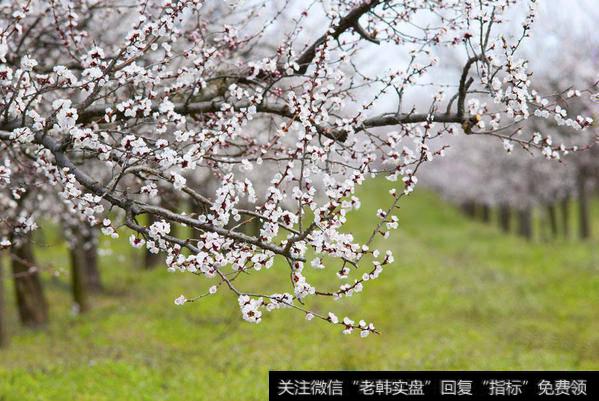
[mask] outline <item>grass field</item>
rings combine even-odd
[[[170,274],[163,267],[147,273],[136,267],[135,254],[122,243],[102,244],[113,253],[100,259],[108,293],[96,298],[94,311],[83,317],[71,315],[67,276],[45,280],[51,303],[51,324],[46,331],[29,332],[18,327],[11,298],[9,304],[11,346],[0,353],[0,401],[53,400],[267,400],[267,373],[269,369],[402,370],[435,369],[599,369],[599,242],[527,242],[516,237],[500,234],[495,228],[465,219],[459,212],[424,190],[403,201],[400,213],[401,228],[386,245],[394,250],[397,261],[359,295],[338,303],[319,301],[315,304],[322,310],[374,322],[383,334],[362,339],[357,335],[343,336],[337,328],[318,321],[306,322],[301,314],[286,309],[267,314],[259,326],[242,322],[235,297],[225,291],[204,301],[177,307],[171,301],[182,293],[190,297],[207,289],[207,283],[189,274]],[[352,230],[357,236],[366,236],[378,205],[376,200],[386,184],[373,181],[364,192],[363,208],[351,218]],[[49,246],[37,252],[40,263],[68,268],[65,251],[49,234]],[[250,285],[274,286],[287,276],[284,267],[275,265],[271,271],[258,273]]]

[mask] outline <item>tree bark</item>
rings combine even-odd
[[[485,204],[481,205],[481,220],[486,223],[489,223],[490,221],[490,209],[488,205],[483,205]]]
[[[12,248],[12,271],[14,278],[17,307],[20,320],[23,325],[30,327],[37,327],[45,325],[48,321],[48,305],[43,290],[40,278],[39,272],[35,266],[35,262],[32,245],[29,239],[24,239],[24,242]]]
[[[510,232],[511,224],[509,223],[511,223],[510,219],[511,215],[510,207],[507,205],[500,205],[498,212],[498,218],[500,227],[503,232],[508,233]]]
[[[562,226],[562,231],[564,238],[568,238],[570,234],[570,228],[569,197],[565,197],[560,203],[561,214]]]
[[[474,202],[470,201],[465,201],[467,202],[462,203],[461,208],[464,214],[465,214],[469,217],[473,218],[476,214],[476,206]]]
[[[519,220],[518,231],[519,235],[529,240],[533,239],[532,238],[532,212],[530,208],[526,208],[518,211],[518,222]]]
[[[83,248],[84,258],[84,273],[86,280],[87,287],[91,293],[96,293],[101,292],[103,289],[100,272],[98,264],[98,244],[97,231],[90,227],[85,235]]]
[[[6,313],[5,309],[4,288],[4,281],[2,260],[1,258],[2,254],[0,252],[0,348],[4,347],[8,345],[8,334],[6,328],[6,319],[5,315]]]
[[[590,238],[591,234],[590,219],[589,213],[588,196],[586,189],[586,177],[584,173],[580,173],[577,180],[578,193],[579,213],[579,235],[581,239],[586,239]]]
[[[89,311],[90,307],[90,300],[88,284],[86,276],[86,254],[85,250],[79,247],[74,247],[69,250],[71,265],[71,283],[73,299],[77,313],[85,313]]]
[[[549,224],[550,231],[552,239],[553,238],[557,238],[558,234],[557,213],[555,204],[550,204],[548,205],[547,206],[547,213]]]

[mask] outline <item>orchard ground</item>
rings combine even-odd
[[[172,301],[182,293],[189,297],[202,293],[210,286],[205,280],[186,273],[168,273],[163,266],[148,272],[137,267],[139,256],[124,240],[110,242],[104,238],[101,248],[111,253],[100,258],[107,292],[95,299],[94,310],[84,317],[72,315],[67,274],[52,278],[44,274],[51,310],[51,323],[45,331],[28,331],[18,327],[12,296],[12,288],[8,287],[11,347],[0,352],[0,401],[52,400],[267,400],[268,369],[367,370],[486,369],[581,370],[599,368],[599,240],[585,242],[560,240],[527,242],[514,236],[505,236],[493,227],[468,220],[455,209],[421,188],[401,202],[400,228],[385,245],[394,251],[396,262],[377,280],[366,285],[363,293],[336,303],[324,300],[313,302],[317,309],[374,322],[383,334],[362,339],[357,332],[345,337],[339,329],[319,320],[306,321],[301,313],[287,309],[265,314],[261,324],[255,325],[242,321],[235,296],[221,287],[217,295],[178,307]],[[374,180],[362,192],[362,208],[350,217],[353,234],[366,237],[372,228],[382,195],[387,193],[388,183]],[[64,244],[50,232],[44,232],[45,247],[36,249],[39,264],[69,270]],[[273,292],[283,290],[287,276],[284,265],[275,265],[271,270],[255,273],[246,287],[272,285]],[[594,204],[595,226],[599,226],[599,204]],[[319,272],[308,277],[320,281]]]

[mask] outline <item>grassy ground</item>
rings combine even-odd
[[[401,228],[387,245],[395,250],[396,261],[377,282],[370,283],[361,295],[334,305],[319,300],[318,307],[374,322],[383,334],[360,340],[359,335],[343,336],[338,329],[319,321],[306,322],[300,314],[285,309],[267,315],[258,327],[241,321],[235,297],[224,292],[204,301],[175,308],[171,300],[182,293],[189,296],[203,292],[208,284],[189,274],[169,274],[162,268],[146,273],[135,266],[136,255],[120,242],[110,245],[113,254],[102,257],[102,269],[109,292],[95,300],[95,310],[83,317],[72,316],[66,276],[45,280],[51,302],[51,323],[46,331],[26,331],[18,328],[12,303],[10,307],[11,347],[0,352],[0,401],[53,400],[267,400],[267,373],[269,369],[374,369],[379,370],[456,369],[599,369],[599,248],[596,243],[558,242],[529,244],[519,238],[502,235],[492,227],[469,221],[430,193],[419,192],[404,201],[400,212]],[[374,182],[364,191],[363,209],[351,219],[355,235],[367,235],[366,220],[371,222],[384,184]],[[51,245],[37,252],[41,263],[67,267],[64,249],[50,236],[46,241]],[[284,268],[277,266],[252,278],[252,285],[274,286],[287,276]]]

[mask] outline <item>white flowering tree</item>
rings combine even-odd
[[[552,236],[557,236],[557,213],[555,204],[564,199],[575,190],[576,168],[568,160],[562,163],[551,160],[540,159],[519,148],[511,149],[509,153],[502,150],[501,144],[492,142],[480,137],[475,138],[462,136],[454,138],[446,155],[428,164],[421,174],[422,183],[436,191],[451,202],[462,206],[469,215],[481,217],[485,222],[489,222],[488,216],[484,216],[485,209],[495,208],[498,212],[498,221],[500,228],[507,232],[511,231],[511,215],[516,211],[517,221],[517,232],[527,238],[532,238],[532,211],[535,207],[543,211]],[[550,129],[542,132],[553,133]]]
[[[538,151],[527,147],[515,148],[513,142],[504,141],[505,152],[501,152],[498,144],[479,138],[464,136],[452,138],[447,156],[429,164],[421,175],[424,182],[438,191],[451,201],[465,206],[466,212],[472,213],[474,204],[479,208],[498,207],[500,226],[507,232],[510,228],[510,210],[517,211],[519,233],[527,238],[532,236],[531,209],[536,208],[542,210],[552,236],[556,236],[558,232],[557,204],[561,204],[562,230],[567,236],[569,224],[568,198],[576,196],[578,200],[580,238],[586,238],[591,234],[587,195],[599,169],[596,142],[598,132],[593,128],[581,133],[573,131],[563,120],[571,112],[590,115],[597,110],[597,91],[599,59],[597,38],[587,36],[597,18],[589,2],[582,1],[571,5],[569,12],[564,12],[557,3],[555,9],[547,4],[540,14],[540,25],[537,29],[538,37],[532,38],[532,45],[522,49],[534,65],[535,79],[533,83],[534,91],[547,95],[546,105],[552,100],[555,113],[552,117],[542,109],[534,112],[544,118],[527,120],[525,126],[536,142],[578,144],[584,151],[574,152],[556,162],[560,155],[551,151],[551,147],[544,147],[540,153],[548,160],[538,160]],[[575,16],[578,23],[576,29],[571,29],[568,24]],[[579,44],[569,47],[570,42]]]
[[[44,182],[72,211],[113,238],[125,232],[132,245],[165,255],[168,270],[194,273],[206,283],[206,293],[176,299],[177,305],[225,290],[236,293],[244,320],[258,324],[263,312],[286,307],[341,327],[346,334],[356,330],[363,336],[377,332],[374,325],[310,307],[314,296],[341,298],[360,292],[366,283],[379,277],[394,256],[377,248],[374,241],[399,225],[395,210],[402,196],[413,191],[419,166],[442,152],[444,136],[461,131],[504,141],[506,145],[538,148],[555,158],[568,149],[519,128],[527,119],[555,117],[555,102],[532,91],[527,61],[517,55],[534,22],[534,1],[337,0],[324,2],[282,1],[150,0],[136,2],[84,0],[42,1],[13,1],[0,7],[0,114],[0,180],[2,209],[2,246],[10,249],[12,225],[7,219],[15,193]],[[361,241],[345,229],[350,213],[361,206],[356,192],[365,180],[378,174],[399,182],[397,188],[380,197],[380,210],[373,218],[371,235]],[[289,284],[276,293],[245,291],[246,273],[288,276]],[[455,83],[434,79],[441,49],[453,53],[461,71]],[[304,275],[306,267],[337,272],[325,287],[316,288]],[[559,114],[561,124],[580,131],[591,124],[590,118]],[[157,198],[186,198],[195,206],[191,212]],[[212,192],[196,186],[207,176],[214,185]],[[25,233],[36,227],[31,213],[21,229]],[[258,221],[259,229],[253,236],[242,227]]]

